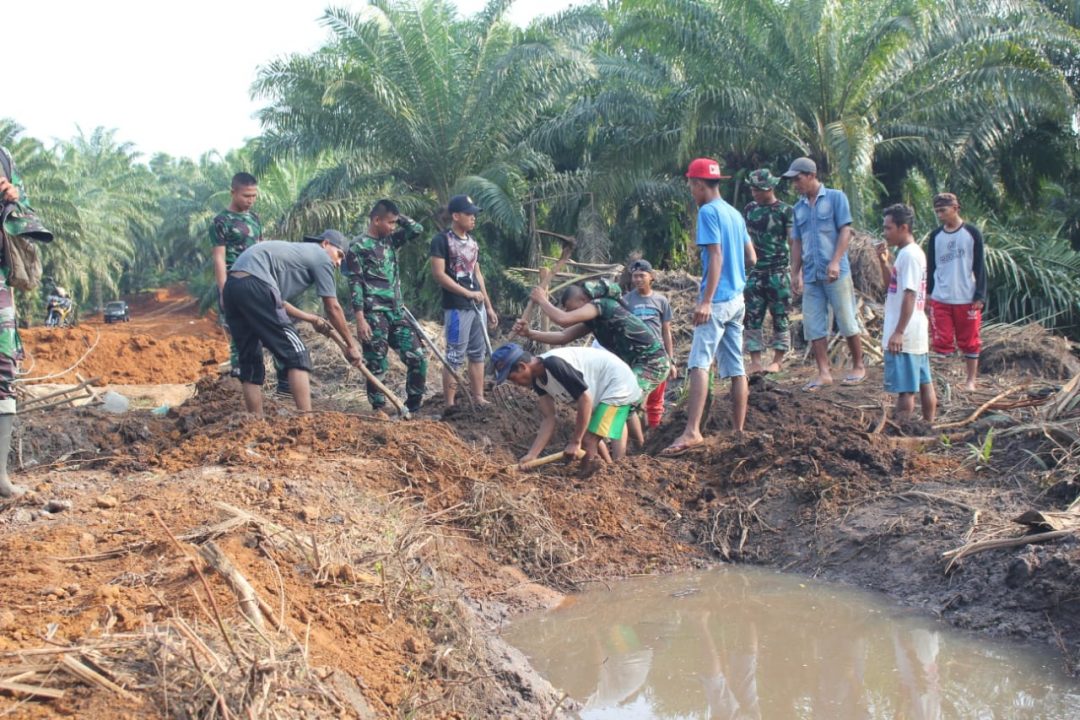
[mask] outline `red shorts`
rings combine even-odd
[[[659,426],[665,410],[664,403],[667,381],[665,380],[656,387],[648,396],[645,406],[647,426],[653,428]]]
[[[967,358],[978,358],[981,347],[980,329],[981,325],[981,310],[972,304],[948,304],[930,300],[931,350],[940,354],[951,354],[959,347],[960,352]]]

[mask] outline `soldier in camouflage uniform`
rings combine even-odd
[[[234,175],[231,184],[231,202],[229,207],[218,214],[213,220],[210,227],[210,238],[213,248],[212,255],[219,294],[219,301],[228,273],[236,259],[244,250],[263,240],[262,227],[259,216],[252,209],[258,197],[257,179],[245,171]],[[287,370],[274,358],[273,362],[277,373],[277,393],[290,394],[287,377]],[[229,335],[231,375],[239,378],[239,359],[235,343]]]
[[[562,298],[562,310],[553,305],[542,288],[534,288],[530,297],[546,316],[565,329],[560,332],[544,332],[531,330],[521,319],[514,326],[514,332],[526,338],[550,345],[566,345],[591,333],[602,347],[623,360],[633,371],[644,398],[669,377],[670,361],[661,341],[642,319],[633,314],[622,301],[609,297],[592,298],[582,284],[574,284],[567,288]],[[630,414],[627,423],[632,437],[639,446],[644,442],[643,429],[636,410]]]
[[[218,214],[211,223],[209,232],[216,284],[219,292],[219,310],[221,296],[230,268],[243,251],[262,240],[262,227],[259,217],[252,209],[258,197],[257,181],[255,176],[242,172],[234,175],[231,185],[231,202],[229,207]],[[239,360],[236,346],[230,334],[229,338],[231,373],[234,377],[239,377]]]
[[[406,391],[406,405],[411,413],[420,408],[426,384],[427,358],[413,327],[404,319],[397,252],[403,245],[423,232],[422,225],[401,214],[393,201],[383,199],[376,203],[369,216],[369,223],[364,233],[353,239],[346,257],[346,271],[365,364],[380,381],[388,369],[388,348],[395,348],[407,368]],[[366,388],[370,404],[376,410],[383,408],[388,400],[370,381]]]
[[[18,335],[13,290],[7,283],[9,268],[6,259],[0,266],[0,499],[20,496],[26,492],[25,487],[11,483],[7,470],[16,407],[15,378],[17,366],[23,355],[22,345]],[[11,155],[6,148],[0,147],[0,151],[3,155],[3,169],[0,173],[0,197],[3,201],[3,232],[9,236],[26,235],[44,240],[51,239],[51,234],[42,226],[30,207],[21,178],[15,168]]]
[[[784,357],[790,348],[789,313],[791,295],[789,265],[789,235],[793,220],[793,210],[791,206],[777,199],[774,190],[779,181],[767,168],[752,171],[748,180],[754,200],[744,208],[747,228],[758,258],[756,265],[749,271],[744,292],[746,307],[746,350],[751,354],[750,374],[779,371]],[[767,367],[762,364],[762,353],[765,348],[763,332],[764,319],[767,310],[773,317],[772,360]]]

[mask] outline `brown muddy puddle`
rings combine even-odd
[[[555,611],[523,617],[504,632],[505,638],[524,652],[541,674],[583,706],[576,716],[590,720],[699,719],[784,719],[857,720],[904,718],[910,720],[1080,718],[1080,683],[1064,674],[1062,660],[1047,649],[973,637],[859,591],[768,571],[741,568],[632,580],[573,597]]]

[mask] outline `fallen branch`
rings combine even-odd
[[[1068,529],[1046,532],[1012,538],[983,541],[969,544],[943,553],[942,557],[951,558],[950,567],[964,557],[990,550],[997,549],[1017,547],[1053,540],[1075,534],[1080,531],[1080,526]]]
[[[22,683],[4,680],[6,681],[0,681],[0,690],[4,690],[33,697],[40,697],[50,699],[59,699],[65,696],[65,691],[44,687],[27,685]]]
[[[259,597],[250,583],[239,571],[214,541],[208,541],[199,548],[199,554],[207,561],[209,565],[225,579],[237,596],[241,611],[253,624],[260,631],[264,630],[265,624],[262,607],[265,603],[260,601]],[[272,611],[268,614],[273,617]]]
[[[137,697],[81,662],[69,654],[63,654],[60,660],[61,665],[73,675],[84,681],[111,691],[130,701],[137,701]]]
[[[981,405],[969,416],[963,420],[934,425],[932,429],[939,430],[961,427],[966,425],[976,420],[981,414],[1006,397],[1027,387],[1029,383],[1024,383],[1013,387],[995,396],[990,400]]]

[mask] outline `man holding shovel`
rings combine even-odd
[[[423,347],[403,312],[397,250],[424,231],[421,225],[400,213],[398,207],[390,199],[378,200],[370,212],[368,226],[363,234],[353,239],[345,259],[352,306],[357,324],[357,335],[362,344],[365,364],[374,376],[381,381],[388,368],[387,354],[390,348],[395,348],[407,368],[406,391],[406,406],[409,412],[416,412],[420,407],[426,384],[427,361]],[[386,396],[369,380],[365,388],[373,410],[382,411],[387,401]]]
[[[575,404],[577,411],[574,429],[564,451],[566,459],[574,458],[583,450],[582,466],[587,469],[603,450],[601,440],[613,440],[615,460],[625,455],[625,426],[632,407],[641,401],[642,395],[636,376],[628,365],[607,350],[576,347],[558,348],[535,357],[513,342],[494,350],[491,362],[496,385],[509,380],[519,386],[531,388],[538,394],[542,420],[535,439],[527,454],[518,461],[522,465],[537,458],[551,439],[555,428],[555,400]]]
[[[349,363],[359,368],[362,364],[360,350],[350,332],[337,296],[335,272],[346,255],[346,238],[337,230],[326,230],[318,236],[306,236],[303,243],[264,241],[244,251],[235,261],[224,285],[223,298],[226,316],[238,349],[244,405],[249,413],[262,415],[262,387],[264,380],[262,349],[264,345],[286,370],[296,407],[303,412],[311,411],[309,375],[311,364],[309,352],[292,325],[290,317],[309,322],[322,332],[328,332],[325,319],[297,308],[288,302],[313,285],[322,300],[331,326],[345,339],[344,354]]]
[[[446,354],[451,367],[443,369],[443,382],[446,408],[455,407],[457,384],[456,376],[467,359],[471,394],[478,404],[488,404],[484,397],[484,362],[488,348],[484,323],[493,328],[497,325],[498,317],[491,302],[478,261],[479,251],[478,244],[471,234],[481,209],[467,195],[458,195],[450,199],[447,209],[451,216],[451,227],[435,236],[430,245],[432,276],[441,288],[447,349]]]

